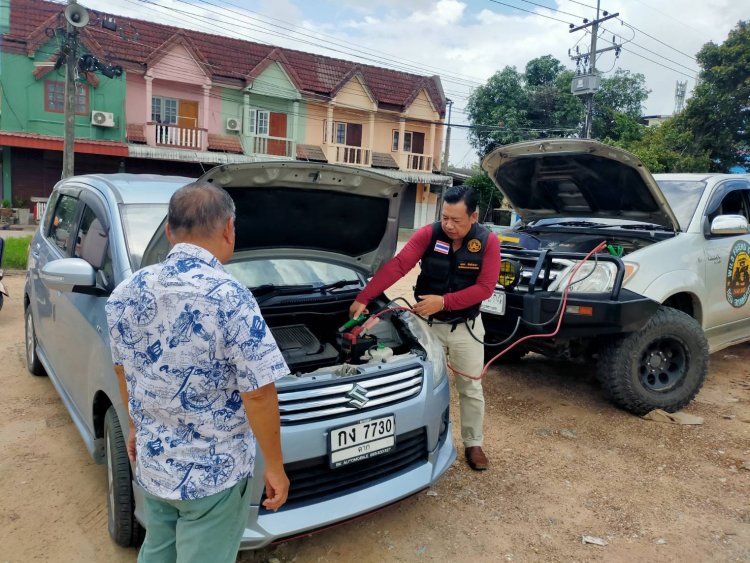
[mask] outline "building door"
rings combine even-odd
[[[180,100],[178,108],[178,126],[181,128],[198,128],[198,101]]]
[[[361,124],[347,123],[346,130],[346,137],[345,144],[349,146],[358,147],[362,147],[362,129],[363,129]]]
[[[283,113],[271,112],[269,122],[269,137],[274,137],[284,139],[287,137],[287,114]],[[287,147],[287,140],[269,139],[268,142],[267,154],[279,156],[290,156]]]
[[[424,154],[424,149],[425,133],[412,132],[412,148],[411,152],[418,154]]]

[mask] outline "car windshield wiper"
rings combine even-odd
[[[250,289],[253,294],[256,298],[259,304],[279,295],[292,295],[321,292],[322,293],[334,289],[341,288],[346,286],[361,283],[358,278],[353,280],[341,280],[327,284],[321,285],[304,284],[296,285],[284,285],[266,284]]]
[[[599,227],[608,226],[606,224],[591,221],[583,220],[576,220],[572,221],[563,221],[551,223],[548,223],[541,225],[534,224],[530,227],[537,229],[539,228],[563,226],[582,227]]]
[[[637,230],[651,229],[654,230],[662,230],[672,232],[675,230],[673,227],[669,226],[652,223],[637,223],[635,224],[606,225],[607,228],[615,228]]]

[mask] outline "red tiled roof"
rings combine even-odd
[[[316,145],[297,144],[296,149],[296,159],[304,161],[328,162],[322,148]]]
[[[62,138],[53,136],[32,133],[12,132],[8,132],[0,131],[0,146],[4,146],[41,149],[62,151],[64,144]],[[116,156],[128,156],[128,148],[126,144],[114,141],[96,140],[76,139],[74,150],[77,153],[83,153]]]
[[[135,124],[131,123],[127,124],[126,133],[126,137],[128,142],[146,144],[147,141],[144,130],[144,124]]]
[[[405,109],[423,86],[441,117],[445,111],[445,100],[439,77],[427,77],[294,50],[255,43],[248,41],[189,30],[182,30],[176,27],[119,16],[113,16],[124,33],[124,39],[117,33],[89,24],[82,32],[82,42],[94,51],[102,50],[110,55],[109,62],[122,65],[131,70],[145,70],[147,62],[156,50],[178,34],[188,39],[200,58],[202,64],[214,81],[241,84],[253,76],[253,72],[267,57],[278,58],[304,93],[331,96],[346,75],[359,70],[378,103],[388,107]],[[40,41],[39,37],[51,23],[64,8],[62,4],[41,0],[11,0],[10,32],[5,33],[3,49],[24,52]],[[100,17],[109,16],[98,11]]]
[[[226,135],[208,134],[208,151],[226,152],[244,154],[244,152],[238,135]]]

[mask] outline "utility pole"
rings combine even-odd
[[[576,27],[570,25],[570,33],[591,27],[591,41],[589,53],[570,57],[574,60],[588,59],[588,70],[585,75],[574,77],[571,87],[573,95],[586,96],[586,119],[584,129],[585,138],[591,138],[592,133],[593,113],[594,104],[593,100],[595,92],[600,88],[600,78],[596,73],[596,55],[614,49],[619,56],[621,45],[614,44],[610,47],[597,51],[597,39],[599,31],[599,24],[610,19],[617,17],[620,13],[610,14],[605,11],[600,19],[600,0],[597,0],[596,19],[590,22],[585,19],[583,25]]]
[[[68,0],[68,4],[65,10],[66,26],[66,36],[61,55],[65,57],[66,71],[66,77],[64,89],[64,141],[62,178],[68,178],[74,174],[74,158],[76,99],[76,72],[78,61],[78,28],[87,25],[89,17],[85,9],[77,5],[76,0]]]
[[[445,140],[444,157],[441,166],[441,174],[446,175],[448,171],[448,163],[450,152],[451,130],[451,113],[453,101],[450,99],[446,99],[448,110],[447,126]],[[440,195],[437,201],[435,215],[435,221],[439,220],[442,214],[442,203],[445,191],[445,186],[442,184],[440,191]]]

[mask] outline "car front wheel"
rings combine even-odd
[[[25,345],[27,368],[30,373],[36,376],[44,376],[46,373],[37,355],[37,343],[31,307],[27,307],[25,311]]]
[[[676,412],[688,404],[697,394],[704,383],[708,373],[709,355],[708,344],[700,324],[684,312],[663,305],[641,330],[602,344],[597,369],[599,378],[612,401],[619,406],[637,415],[642,415],[654,409],[662,409],[668,412]]]
[[[104,423],[104,432],[107,475],[107,499],[108,531],[113,540],[120,546],[127,547],[138,545],[142,540],[143,530],[134,515],[134,501],[132,488],[130,463],[128,457],[125,438],[114,407],[110,406],[106,413]]]

